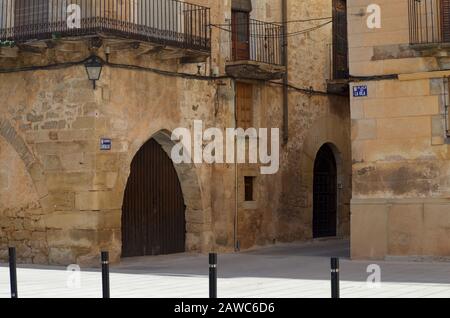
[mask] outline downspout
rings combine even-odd
[[[235,155],[234,159],[235,161],[234,165],[235,179],[235,199],[234,228],[234,251],[239,253],[240,249],[240,243],[238,233],[239,227],[238,229],[239,199],[239,166],[237,160],[237,135],[233,137],[234,143],[233,147],[234,149],[234,155]],[[237,98],[236,94],[237,88],[237,82],[233,80],[235,93],[234,108],[234,125],[236,130],[238,128],[237,107]]]
[[[282,0],[282,12],[283,34],[282,46],[283,54],[283,65],[287,68],[283,77],[283,144],[286,145],[289,140],[289,107],[288,84],[288,36],[287,38],[288,31],[288,27],[287,23],[288,19],[288,0]]]

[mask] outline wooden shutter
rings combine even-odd
[[[253,126],[253,87],[251,84],[241,83],[236,83],[236,98],[237,120],[238,128],[248,129]]]
[[[15,18],[15,26],[21,26],[38,25],[45,24],[49,22],[49,0],[37,0],[33,1],[27,0],[15,0],[14,4]],[[38,30],[32,30],[35,31],[40,31]]]
[[[347,23],[347,9],[346,0],[333,0],[333,71],[334,79],[339,79],[348,78],[349,74],[348,55],[348,46]]]
[[[450,0],[441,0],[441,19],[442,23],[441,24],[442,34],[442,38],[443,42],[450,42]]]

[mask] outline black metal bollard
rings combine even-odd
[[[211,299],[213,299],[217,298],[217,254],[215,253],[210,253],[209,256],[209,295]]]
[[[339,258],[332,258],[331,261],[331,287],[332,299],[336,299],[340,298],[339,273]]]
[[[17,277],[16,256],[16,250],[14,247],[10,247],[8,251],[9,251],[9,262],[10,276],[10,280],[11,298],[18,298],[17,283]]]
[[[107,252],[101,252],[102,275],[102,282],[103,298],[110,298],[110,291],[109,270],[109,253]]]

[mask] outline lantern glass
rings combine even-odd
[[[89,80],[99,80],[102,69],[102,67],[93,67],[91,66],[86,68]]]
[[[102,68],[102,64],[95,56],[87,61],[85,65],[87,74],[89,79],[89,80],[96,81],[100,79]]]

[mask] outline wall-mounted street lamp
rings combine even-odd
[[[85,66],[88,77],[93,83],[93,87],[95,91],[96,85],[96,81],[100,79],[101,74],[103,65],[101,60],[96,56],[92,56],[85,62]]]

